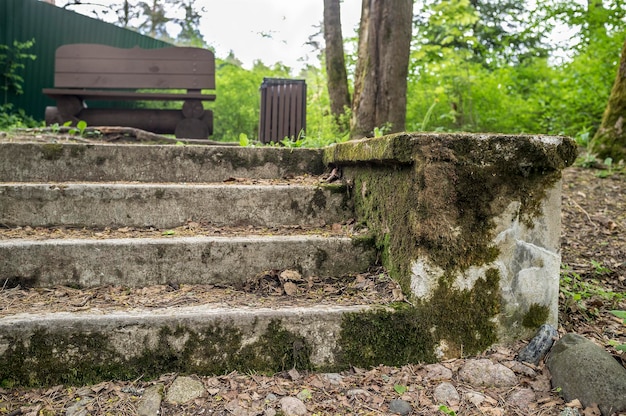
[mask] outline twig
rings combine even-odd
[[[580,210],[585,214],[589,222],[596,228],[598,228],[598,226],[591,218],[589,214],[586,210],[570,197],[568,197],[568,200]]]

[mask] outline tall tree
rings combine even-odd
[[[139,31],[152,37],[161,39],[168,38],[166,24],[172,19],[167,16],[166,9],[166,3],[172,3],[172,0],[153,0],[151,1],[142,1],[138,3],[138,7],[142,10],[143,22],[138,26]]]
[[[600,157],[610,157],[616,160],[626,160],[626,77],[626,41],[622,49],[620,61],[615,79],[608,102],[603,117],[601,125],[593,138],[594,148]]]
[[[412,28],[412,20],[413,0],[363,0],[359,32],[358,54],[355,78],[351,125],[351,138],[359,138],[372,135],[375,128],[387,127],[388,132],[404,131],[406,115],[406,97],[408,66]]]
[[[205,12],[204,8],[197,10],[195,9],[194,4],[195,0],[178,0],[178,7],[184,9],[185,13],[185,17],[181,19],[172,19],[181,27],[181,31],[177,37],[176,41],[178,45],[186,46],[203,47],[207,46],[203,36],[200,32],[200,19],[201,17],[200,12]]]
[[[347,126],[341,126],[342,120],[346,108],[350,108],[350,96],[348,85],[343,44],[343,39],[341,27],[340,10],[340,0],[324,0],[324,29],[325,51],[325,63],[327,75],[327,84],[331,108],[331,112],[335,118],[336,123],[341,127],[347,130]]]

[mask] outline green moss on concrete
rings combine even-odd
[[[541,205],[546,193],[560,178],[560,171],[546,172],[540,167],[559,166],[558,155],[546,156],[537,145],[526,144],[524,140],[515,141],[507,136],[497,140],[478,140],[472,136],[423,136],[397,135],[390,138],[396,153],[401,154],[400,148],[405,144],[405,152],[413,152],[414,165],[365,164],[356,166],[347,161],[344,174],[354,181],[355,208],[358,219],[377,235],[377,245],[383,252],[384,264],[407,292],[409,288],[410,265],[416,258],[427,258],[429,262],[450,273],[467,270],[470,266],[480,266],[492,262],[500,253],[493,243],[495,220],[513,201],[520,201],[520,216],[526,225],[532,227],[534,218],[541,213]],[[358,153],[364,144],[353,146],[348,145],[342,152],[357,161],[366,158],[370,152]]]
[[[431,362],[435,360],[433,345],[434,342],[427,323],[420,319],[416,310],[412,308],[394,310],[380,310],[349,314],[343,318],[341,334],[339,342],[340,351],[339,356],[340,367],[345,368],[352,366],[365,368],[372,367],[382,364],[392,366],[410,363],[425,362]]]
[[[538,328],[542,325],[548,320],[549,314],[549,308],[544,305],[540,305],[535,303],[531,305],[527,313],[523,316],[522,321],[522,325],[527,328],[532,329]]]
[[[27,342],[11,340],[9,349],[4,352],[0,369],[0,384],[6,386],[47,386],[60,384],[73,385],[94,384],[107,379],[129,380],[142,376],[147,380],[169,372],[207,374],[223,374],[236,369],[240,371],[252,370],[272,373],[292,368],[311,369],[310,348],[304,338],[284,329],[279,320],[273,320],[255,342],[244,345],[241,330],[210,325],[201,329],[180,326],[173,328],[164,325],[159,331],[155,346],[146,338],[143,344],[144,350],[139,353],[128,351],[133,356],[126,358],[112,347],[108,335],[84,333],[59,334],[41,330],[36,331]]]
[[[489,269],[483,279],[479,279],[471,290],[460,290],[453,287],[443,277],[431,300],[418,302],[413,307],[406,304],[394,310],[385,309],[352,314],[348,314],[344,317],[339,345],[341,349],[339,357],[340,367],[344,368],[349,366],[370,367],[381,364],[395,366],[403,365],[408,363],[433,362],[437,360],[436,351],[444,341],[450,356],[470,355],[479,353],[497,341],[497,329],[493,319],[500,311],[499,290],[499,275],[496,269]]]
[[[45,160],[53,161],[60,159],[63,155],[63,145],[54,143],[42,144],[41,149],[42,155]]]

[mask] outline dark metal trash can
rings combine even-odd
[[[279,142],[288,137],[292,140],[296,140],[306,130],[306,85],[305,80],[270,78],[264,78],[260,89],[261,95],[259,132],[259,139],[262,143]]]

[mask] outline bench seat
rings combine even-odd
[[[215,89],[215,59],[212,51],[199,48],[183,47],[172,47],[153,49],[130,48],[126,49],[94,44],[73,44],[60,46],[55,53],[54,88],[45,88],[42,92],[57,102],[56,107],[46,107],[46,124],[86,121],[89,126],[112,125],[137,128],[156,133],[173,134],[181,138],[205,139],[213,132],[213,112],[203,108],[203,102],[214,101],[217,95],[203,91]],[[182,110],[155,109],[89,108],[87,100],[108,101],[183,101]],[[142,89],[151,90],[146,92],[138,91]]]

